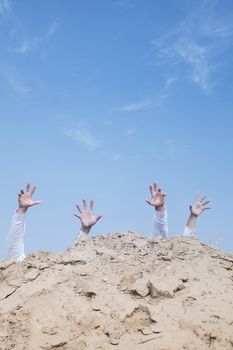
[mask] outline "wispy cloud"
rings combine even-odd
[[[113,153],[112,156],[112,160],[114,161],[118,161],[122,158],[121,154],[117,153]]]
[[[160,92],[157,93],[152,96],[145,98],[141,100],[130,103],[118,108],[118,111],[125,112],[134,112],[147,109],[147,108],[156,107],[160,107],[167,98],[168,98],[169,94],[169,90],[173,84],[174,84],[177,79],[178,78],[174,75],[169,75],[166,80],[163,87],[162,87]]]
[[[0,0],[0,15],[6,13],[10,10],[10,0]]]
[[[23,96],[28,96],[31,91],[31,87],[29,87],[25,80],[14,66],[7,64],[0,63],[0,76],[1,78],[5,83],[14,93],[19,94]]]
[[[232,44],[233,30],[233,26],[232,17],[219,20],[219,18],[213,18],[212,11],[208,7],[208,1],[204,9],[199,10],[174,28],[160,37],[152,41],[152,43],[156,57],[156,63],[169,65],[169,69],[174,69],[175,66],[184,64],[188,68],[188,78],[195,84],[204,91],[209,91],[212,85],[211,81],[211,77],[216,68],[216,59],[221,52],[226,49],[227,45]]]
[[[119,111],[128,112],[138,111],[146,108],[151,105],[152,101],[150,98],[147,98],[145,99],[128,104],[123,106],[118,109]]]
[[[82,127],[75,127],[77,128],[70,129],[66,131],[65,132],[66,136],[78,142],[85,147],[90,150],[94,150],[100,147],[100,143],[86,128]]]
[[[10,73],[10,75],[8,72],[7,79],[8,83],[10,87],[14,90],[14,92],[25,95],[28,95],[30,93],[31,89],[18,77],[14,74]]]
[[[38,49],[42,44],[50,39],[58,29],[58,23],[56,22],[52,22],[49,27],[47,31],[44,35],[38,35],[31,38],[28,38],[24,39],[20,45],[20,46],[10,50],[12,52],[23,55],[34,51]]]
[[[166,80],[165,86],[164,89],[167,90],[174,84],[177,79],[178,78],[174,75],[169,75]]]
[[[131,128],[129,128],[126,132],[126,136],[129,137],[133,136],[136,132],[135,129]]]
[[[134,6],[133,2],[129,0],[118,0],[113,3],[117,6],[118,6],[123,9],[126,10],[133,8]]]

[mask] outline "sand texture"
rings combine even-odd
[[[98,350],[118,349],[131,350],[233,350],[233,255],[220,251],[193,238],[174,237],[170,239],[150,239],[135,233],[115,233],[80,241],[63,253],[38,252],[31,254],[21,263],[6,261],[0,262],[0,350]]]

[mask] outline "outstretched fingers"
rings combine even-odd
[[[81,220],[81,216],[79,214],[75,214],[73,215]]]
[[[101,215],[97,215],[96,218],[96,222],[100,220],[103,216]]]
[[[86,200],[84,198],[83,201],[83,209],[86,210],[87,208],[86,204]]]
[[[79,212],[79,213],[83,213],[82,212],[79,205],[77,203],[76,207]],[[76,214],[76,216],[77,216],[77,215]]]
[[[151,195],[152,197],[153,195],[153,186],[151,185],[150,184],[149,188]]]
[[[200,201],[203,203],[207,198],[207,194],[205,194],[205,195],[201,197]]]
[[[36,186],[33,186],[32,190],[31,191],[31,195],[33,195],[36,190]]]
[[[153,184],[154,191],[156,191],[157,187],[157,183],[155,181]]]
[[[208,206],[204,206],[203,208],[203,212],[205,210],[211,209],[212,208]]]
[[[83,207],[82,211],[80,207],[77,203],[76,207],[79,212],[82,213],[82,212],[87,210],[87,206],[86,201],[87,200],[83,199]],[[94,202],[92,199],[90,202],[90,210],[93,211],[94,206]]]
[[[29,192],[30,190],[30,182],[28,182],[26,186],[26,192]]]
[[[210,203],[210,200],[208,200],[207,195],[206,193],[205,195],[201,197],[200,201],[201,201],[203,207],[203,211],[206,210],[211,209],[211,207],[207,205]]]
[[[34,201],[33,201],[32,205],[37,205],[42,203],[42,201],[40,200],[36,200]]]

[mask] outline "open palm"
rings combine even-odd
[[[191,214],[195,216],[199,216],[202,212],[211,208],[207,205],[211,202],[208,199],[207,201],[207,196],[202,196],[198,193],[196,198],[196,202],[192,205],[190,205],[190,210]]]
[[[24,208],[26,209],[32,206],[39,204],[43,203],[42,202],[41,200],[34,200],[33,201],[32,196],[36,189],[35,185],[30,191],[30,183],[28,183],[25,190],[22,189],[18,195],[18,200],[19,206],[20,208]]]
[[[151,199],[146,199],[145,201],[150,205],[156,207],[163,206],[165,203],[166,194],[162,192],[160,188],[158,188],[156,183],[153,183],[153,185],[150,185],[149,188],[151,195]]]
[[[81,209],[79,205],[76,205],[76,207],[79,213],[74,215],[79,218],[84,228],[90,228],[97,223],[97,221],[103,216],[99,215],[94,215],[93,212],[94,202],[92,201],[90,201],[90,206],[91,207],[87,208],[85,199],[84,201],[83,199],[83,209]]]

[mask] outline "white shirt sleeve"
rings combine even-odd
[[[165,238],[168,232],[167,219],[167,212],[166,207],[164,211],[165,212],[161,212],[155,211],[155,213],[153,217],[152,226],[152,236],[161,236]]]
[[[75,245],[80,239],[89,237],[87,233],[83,232],[81,229],[77,236],[74,243]]]
[[[195,235],[195,230],[192,230],[187,227],[187,224],[184,229],[183,236],[190,237],[194,237]]]
[[[7,238],[7,259],[11,259],[15,260],[19,262],[23,260],[24,260],[25,256],[24,249],[24,245],[25,223],[25,214],[19,214],[16,210],[13,216]]]

